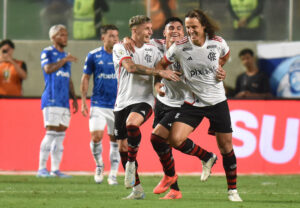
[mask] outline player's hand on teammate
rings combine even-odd
[[[73,99],[72,108],[73,106],[73,112],[74,114],[78,112],[78,104],[77,99]]]
[[[226,76],[226,72],[222,67],[220,64],[219,67],[217,70],[216,79],[219,81],[221,81],[225,80]]]
[[[133,53],[135,52],[134,48],[135,44],[133,40],[129,37],[125,37],[124,39],[123,37],[123,43],[126,50]]]
[[[180,81],[180,77],[178,77],[182,74],[179,72],[168,69],[165,70],[160,70],[159,72],[159,76],[168,80],[173,81]]]
[[[88,114],[88,107],[86,103],[84,102],[82,102],[81,107],[81,112],[84,117],[86,117]]]
[[[155,89],[157,93],[158,94],[163,97],[164,95],[165,97],[165,92],[162,88],[164,87],[164,84],[159,82],[157,82],[154,87],[155,87]]]

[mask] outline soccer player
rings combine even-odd
[[[154,103],[154,98],[152,92],[153,87],[152,86],[153,76],[158,76],[172,80],[177,81],[179,80],[178,73],[174,72],[171,70],[156,70],[153,68],[161,58],[161,55],[158,49],[154,46],[148,43],[152,34],[152,24],[150,18],[143,15],[138,15],[133,17],[129,20],[129,24],[131,31],[131,37],[135,42],[135,52],[133,53],[127,51],[122,43],[114,44],[113,57],[115,67],[118,77],[118,91],[117,98],[114,110],[115,116],[115,136],[118,141],[122,164],[125,170],[125,178],[124,183],[126,188],[130,188],[133,187],[133,191],[126,199],[144,199],[144,192],[140,183],[137,171],[137,163],[136,158],[141,138],[140,126],[149,118],[152,112],[152,107]]]
[[[96,169],[94,179],[96,183],[102,183],[103,179],[104,164],[102,158],[102,139],[106,123],[107,125],[107,131],[110,138],[110,172],[108,178],[108,182],[110,185],[114,185],[118,184],[117,179],[117,175],[120,159],[118,145],[114,137],[114,117],[113,110],[117,93],[117,79],[113,63],[112,52],[114,44],[119,41],[118,32],[118,28],[113,25],[105,25],[101,27],[101,38],[104,46],[95,49],[88,53],[85,63],[81,80],[81,94],[82,102],[81,111],[84,117],[88,115],[88,109],[86,100],[89,84],[90,76],[93,75],[93,93],[91,99],[91,103],[89,125],[91,136],[90,148],[96,163]]]
[[[185,15],[185,25],[188,36],[180,41],[172,45],[168,50],[164,58],[158,65],[158,69],[165,68],[169,65],[177,61],[181,65],[186,84],[190,91],[186,96],[185,103],[180,110],[175,116],[175,121],[172,126],[169,138],[171,145],[180,151],[190,155],[201,152],[198,146],[194,144],[192,140],[188,139],[188,135],[199,125],[205,116],[210,120],[211,130],[215,133],[219,149],[223,158],[223,166],[226,174],[228,189],[228,197],[230,201],[242,201],[237,191],[236,181],[237,177],[236,165],[236,158],[233,150],[231,120],[223,83],[215,78],[217,70],[225,64],[229,57],[229,48],[223,38],[215,36],[215,32],[218,28],[210,18],[206,14],[199,10],[192,10]]]
[[[55,25],[50,28],[49,33],[50,40],[53,42],[53,45],[46,48],[41,52],[41,66],[43,71],[45,83],[45,88],[41,100],[41,106],[43,111],[44,125],[46,129],[46,133],[40,145],[39,166],[37,177],[47,177],[51,176],[62,177],[70,177],[59,170],[60,163],[62,158],[63,150],[63,141],[65,136],[65,132],[69,125],[70,120],[69,97],[73,98],[73,113],[76,113],[78,109],[77,98],[76,98],[72,80],[71,79],[71,62],[77,61],[77,58],[63,50],[67,46],[68,36],[67,28],[63,25]],[[51,174],[47,171],[46,164],[51,151]]]
[[[177,176],[175,173],[174,161],[172,153],[172,148],[167,141],[172,124],[175,116],[179,110],[180,106],[183,104],[185,91],[188,90],[185,86],[183,82],[175,82],[162,79],[160,83],[158,79],[155,85],[157,93],[157,98],[155,104],[154,112],[155,114],[153,126],[154,129],[151,136],[151,142],[153,147],[160,159],[165,174],[163,178],[153,191],[156,194],[164,193],[170,187],[170,192],[160,199],[180,199],[182,196],[177,183]],[[164,40],[151,39],[150,42],[158,48],[163,53],[176,41],[178,41],[184,37],[183,23],[178,17],[171,17],[165,21],[165,29],[163,34],[165,38]],[[196,153],[195,155],[202,159],[203,167],[201,178],[202,182],[206,180],[210,174],[211,167],[215,164],[216,158],[212,153],[207,153],[205,149],[200,148],[199,157]],[[129,43],[125,45],[129,50],[133,50],[134,42],[126,37],[123,42]],[[179,63],[176,62],[169,67],[175,71],[182,71]],[[222,70],[217,73],[217,79],[225,79],[225,71]]]

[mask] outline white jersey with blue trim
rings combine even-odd
[[[127,51],[122,43],[114,44],[113,53],[113,58],[114,64],[118,79],[118,92],[115,106],[114,110],[119,111],[130,105],[140,103],[147,103],[153,107],[154,103],[153,90],[153,76],[130,73],[122,66],[122,61],[125,59],[131,59],[136,64],[143,65],[147,67],[152,68],[159,62],[162,57],[161,53],[156,47],[151,44],[145,44],[140,48],[135,47],[135,52],[133,53]]]
[[[50,46],[46,48],[41,52],[41,65],[44,77],[45,84],[45,88],[42,95],[41,99],[42,103],[42,108],[52,106],[69,108],[69,86],[71,74],[71,63],[69,62],[65,63],[63,66],[53,73],[47,74],[44,69],[45,65],[55,63],[66,57],[68,53],[58,51],[54,46]]]
[[[114,67],[112,54],[105,51],[104,47],[100,47],[95,49],[88,53],[86,58],[84,67],[83,72],[84,74],[93,75],[93,93],[91,99],[91,106],[94,106],[113,109],[115,102],[117,94],[117,78]]]
[[[165,92],[165,96],[160,96],[158,93],[156,96],[159,101],[168,106],[173,107],[179,107],[183,104],[185,96],[188,90],[185,84],[181,81],[176,82],[167,80],[166,79],[162,79],[161,81],[164,85],[161,90]],[[151,39],[150,43],[156,46],[162,53],[163,54],[165,54],[167,50],[166,45],[166,41],[163,39]],[[178,62],[174,62],[173,64],[168,67],[170,69],[174,71],[182,72],[181,66]],[[183,78],[183,77],[184,76],[180,77]]]
[[[217,70],[219,66],[219,59],[227,55],[229,51],[229,48],[224,39],[216,35],[213,39],[208,39],[208,35],[205,42],[202,46],[197,46],[193,44],[191,40],[187,37],[173,44],[166,53],[165,58],[169,63],[179,62],[182,68],[185,78],[185,82],[191,92],[186,95],[185,101],[195,106],[202,107],[207,106],[214,105],[223,101],[226,100],[225,91],[222,81],[218,81],[216,78]]]

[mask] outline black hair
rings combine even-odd
[[[111,24],[109,24],[101,26],[101,34],[106,34],[108,30],[115,30],[119,31],[119,30],[116,26]]]
[[[4,39],[6,40],[2,40],[0,43],[0,48],[1,48],[5,45],[9,45],[10,47],[14,49],[15,48],[15,44],[9,39]]]
[[[164,27],[167,27],[165,26],[171,22],[179,22],[183,27],[183,22],[180,18],[176,17],[172,17],[168,18],[165,22]]]
[[[253,50],[249,49],[250,48],[246,48],[242,50],[239,52],[239,57],[243,56],[247,54],[250,54],[253,58],[254,54]]]

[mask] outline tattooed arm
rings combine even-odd
[[[136,64],[130,59],[124,59],[122,62],[122,66],[130,73],[140,74],[144,75],[155,76],[159,76],[159,77],[174,81],[178,81],[180,80],[176,72],[173,71],[168,69],[166,70],[157,69],[153,68],[149,68],[145,66]]]

